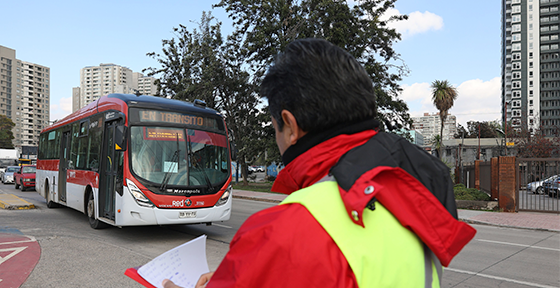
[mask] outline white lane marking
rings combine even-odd
[[[12,248],[0,249],[0,252],[4,252],[13,251],[5,257],[1,257],[0,255],[0,264],[4,263],[6,261],[14,256],[29,247],[27,246],[23,247],[14,247]]]
[[[0,245],[5,244],[12,244],[21,243],[32,242],[36,242],[36,240],[33,236],[29,236],[25,235],[27,236],[23,236],[29,238],[29,240],[25,240],[10,242],[0,242]]]
[[[500,244],[506,245],[515,246],[525,247],[538,249],[549,250],[560,252],[560,249],[544,247],[536,246],[521,244],[506,242],[497,241],[480,239],[475,239],[478,241],[491,243]]]
[[[224,225],[212,223],[214,224],[211,225],[225,228],[232,229],[232,227]]]
[[[454,272],[468,274],[487,278],[514,283],[533,287],[546,288],[558,288],[555,286],[551,286],[545,285],[529,282],[522,281],[496,276],[469,271],[462,270],[450,268],[444,268],[444,272],[448,270]]]

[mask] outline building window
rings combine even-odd
[[[521,81],[513,81],[512,83],[512,87],[515,88],[521,88]]]
[[[519,15],[513,15],[512,18],[512,23],[521,22],[521,16]]]
[[[521,91],[515,90],[516,91],[512,91],[512,97],[515,98],[520,98],[521,96]]]
[[[521,50],[521,44],[519,43],[515,43],[513,44],[512,45],[512,51],[517,51]]]
[[[529,87],[533,87],[533,81],[529,81]]]
[[[512,59],[515,60],[520,60],[521,58],[521,53],[513,53],[512,55]]]
[[[515,33],[517,34],[513,34],[512,37],[512,41],[521,41],[521,34],[519,33]]]
[[[519,100],[513,100],[512,103],[512,107],[516,108],[521,107],[521,101]]]
[[[521,77],[521,72],[513,72],[512,74],[512,78],[515,79],[520,79]]]
[[[512,7],[512,13],[521,13],[521,5],[515,5],[513,6]]]
[[[513,69],[517,70],[520,69],[521,69],[521,62],[513,62],[512,65]]]
[[[521,25],[519,24],[515,24],[513,25],[512,26],[512,32],[520,32],[521,30]]]
[[[521,110],[519,109],[513,109],[512,112],[512,116],[515,117],[521,117]]]

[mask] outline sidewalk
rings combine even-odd
[[[548,231],[560,232],[560,214],[548,213],[526,212],[513,213],[501,212],[493,212],[473,210],[467,210],[459,209],[458,212],[459,219],[465,222],[473,224],[483,224],[504,227],[528,229]],[[272,193],[237,190],[233,189],[233,197],[237,198],[279,203],[288,195]]]

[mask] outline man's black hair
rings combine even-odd
[[[285,109],[292,113],[303,131],[312,133],[324,131],[332,127],[343,124],[351,124],[376,117],[376,99],[374,94],[372,80],[359,62],[347,52],[325,40],[309,38],[293,41],[286,47],[285,51],[277,56],[273,65],[268,71],[261,86],[261,95],[268,99],[269,107],[272,117],[277,121],[280,131],[284,124],[280,112]]]

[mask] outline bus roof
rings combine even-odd
[[[175,111],[179,111],[211,115],[221,116],[218,112],[210,108],[198,106],[192,103],[184,101],[146,95],[122,94],[109,94],[102,97],[73,113],[60,120],[45,129],[40,133],[56,128],[60,127],[79,119],[90,116],[97,113],[109,110],[116,110],[121,111],[126,114],[128,114],[127,107],[137,107]]]

